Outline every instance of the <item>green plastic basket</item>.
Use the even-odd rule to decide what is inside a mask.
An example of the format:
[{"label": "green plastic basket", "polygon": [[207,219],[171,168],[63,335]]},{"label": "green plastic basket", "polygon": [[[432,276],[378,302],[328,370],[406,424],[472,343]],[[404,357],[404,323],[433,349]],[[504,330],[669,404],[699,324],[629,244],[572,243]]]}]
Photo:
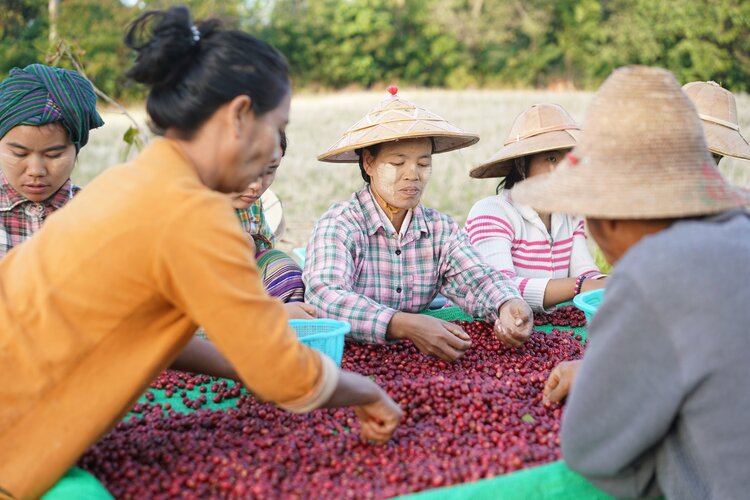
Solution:
[{"label": "green plastic basket", "polygon": [[290,320],[290,324],[296,332],[298,337],[302,343],[327,355],[333,359],[336,364],[340,366],[343,353],[345,335],[351,331],[351,325],[347,322],[328,319],[314,319],[312,320]]},{"label": "green plastic basket", "polygon": [[573,302],[576,307],[584,312],[587,323],[589,323],[598,309],[604,298],[604,289],[598,289],[582,293],[574,297]]}]

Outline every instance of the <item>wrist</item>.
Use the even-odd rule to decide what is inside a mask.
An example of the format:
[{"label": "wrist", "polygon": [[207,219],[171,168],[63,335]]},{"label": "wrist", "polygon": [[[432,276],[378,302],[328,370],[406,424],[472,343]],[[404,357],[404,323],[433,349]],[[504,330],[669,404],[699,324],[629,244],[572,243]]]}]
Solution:
[{"label": "wrist", "polygon": [[499,317],[503,308],[514,300],[516,300],[516,298],[514,297],[512,297],[501,303],[497,310],[498,316]]},{"label": "wrist", "polygon": [[588,278],[584,275],[579,275],[575,282],[574,289],[574,296],[575,296],[579,295],[582,291],[584,283],[584,281]]},{"label": "wrist", "polygon": [[386,332],[386,340],[401,340],[407,337],[406,332],[406,328],[404,328],[404,324],[406,317],[406,313],[398,312],[393,315],[388,325]]}]

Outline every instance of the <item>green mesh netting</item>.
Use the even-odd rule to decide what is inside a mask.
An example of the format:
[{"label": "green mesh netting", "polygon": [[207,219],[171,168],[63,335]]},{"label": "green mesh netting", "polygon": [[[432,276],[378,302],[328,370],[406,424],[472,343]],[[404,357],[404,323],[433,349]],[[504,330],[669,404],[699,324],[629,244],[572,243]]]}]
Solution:
[{"label": "green mesh netting", "polygon": [[476,482],[435,489],[401,497],[399,499],[428,500],[451,500],[455,499],[490,500],[613,500],[613,498],[595,487],[584,478],[571,470],[561,461],[551,463]]},{"label": "green mesh netting", "polygon": [[113,500],[112,496],[102,484],[91,474],[81,469],[73,467],[69,470],[55,485],[42,496],[42,500]]}]

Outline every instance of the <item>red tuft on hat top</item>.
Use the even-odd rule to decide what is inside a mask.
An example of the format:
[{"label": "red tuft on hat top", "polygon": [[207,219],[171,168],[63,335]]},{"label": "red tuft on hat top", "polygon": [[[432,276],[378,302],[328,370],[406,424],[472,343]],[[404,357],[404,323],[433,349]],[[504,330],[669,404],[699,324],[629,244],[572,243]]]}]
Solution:
[{"label": "red tuft on hat top", "polygon": [[387,89],[387,90],[391,95],[395,96],[398,92],[398,87],[394,85],[390,85]]}]

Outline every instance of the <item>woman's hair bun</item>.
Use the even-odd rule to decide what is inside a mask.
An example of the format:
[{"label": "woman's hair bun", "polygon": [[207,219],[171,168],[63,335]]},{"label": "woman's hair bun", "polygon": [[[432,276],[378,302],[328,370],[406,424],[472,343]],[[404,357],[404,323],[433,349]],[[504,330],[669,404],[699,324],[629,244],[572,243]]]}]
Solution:
[{"label": "woman's hair bun", "polygon": [[200,42],[200,38],[205,36],[216,27],[217,22],[213,21],[201,23],[202,26],[194,26],[190,11],[185,6],[176,6],[162,11],[154,10],[145,12],[133,21],[128,28],[125,38],[125,44],[137,52],[136,62],[126,75],[138,82],[154,87],[173,85],[191,62]]},{"label": "woman's hair bun", "polygon": [[269,44],[245,32],[223,28],[219,20],[211,19],[194,23],[189,10],[184,7],[173,7],[163,11],[151,11],[141,14],[128,28],[124,43],[137,52],[136,61],[127,76],[150,87],[146,103],[151,129],[160,135],[170,128],[176,130],[185,138],[189,137],[220,107],[241,94],[251,98],[253,113],[261,115],[277,107],[290,92],[288,66],[283,56]]}]

